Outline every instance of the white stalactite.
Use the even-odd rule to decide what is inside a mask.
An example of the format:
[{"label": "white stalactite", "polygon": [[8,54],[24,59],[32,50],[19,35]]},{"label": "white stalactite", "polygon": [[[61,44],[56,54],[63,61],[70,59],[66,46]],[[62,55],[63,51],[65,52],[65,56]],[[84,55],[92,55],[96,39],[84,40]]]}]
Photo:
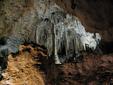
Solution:
[{"label": "white stalactite", "polygon": [[[94,36],[94,33],[92,33],[86,32],[84,27],[81,23],[77,18],[67,14],[56,6],[53,6],[53,9],[52,7],[51,5],[50,12],[47,13],[46,18],[48,19],[42,18],[42,20],[39,24],[38,22],[36,34],[37,40],[36,40],[38,44],[41,44],[47,47],[50,57],[51,56],[53,51],[54,51],[55,63],[57,64],[59,64],[63,61],[60,61],[61,58],[65,58],[63,56],[67,57],[74,56],[76,57],[76,54],[77,54],[81,51],[86,50],[86,45],[93,50],[95,50],[101,39],[100,35],[97,32]],[[54,25],[54,29],[53,30],[52,24]],[[53,37],[54,34],[54,38]],[[54,39],[54,43],[53,40]],[[75,55],[73,55],[74,53]]]}]

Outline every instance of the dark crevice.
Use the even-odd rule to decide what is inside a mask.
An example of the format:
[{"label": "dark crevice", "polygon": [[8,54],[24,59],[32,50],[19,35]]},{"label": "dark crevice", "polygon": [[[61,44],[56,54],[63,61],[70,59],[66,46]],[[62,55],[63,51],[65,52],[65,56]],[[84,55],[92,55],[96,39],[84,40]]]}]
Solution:
[{"label": "dark crevice", "polygon": [[107,42],[101,41],[99,45],[99,48],[102,50],[103,54],[108,54],[113,53],[113,42]]},{"label": "dark crevice", "polygon": [[74,10],[76,7],[76,2],[75,1],[77,0],[71,0],[71,8]]}]

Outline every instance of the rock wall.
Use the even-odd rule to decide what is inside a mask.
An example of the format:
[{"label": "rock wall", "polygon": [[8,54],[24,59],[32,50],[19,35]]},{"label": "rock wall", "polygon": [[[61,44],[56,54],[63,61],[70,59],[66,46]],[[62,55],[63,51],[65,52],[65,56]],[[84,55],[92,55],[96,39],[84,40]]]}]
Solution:
[{"label": "rock wall", "polygon": [[[112,52],[113,52],[113,48],[112,41],[113,40],[112,33],[112,26],[113,22],[112,17],[112,2],[111,0],[109,1],[103,0],[103,3],[102,1],[94,0],[64,0],[55,0],[58,5],[57,6],[53,0],[0,0],[0,75],[7,66],[7,55],[11,53],[16,53],[20,50],[18,48],[20,44],[27,43],[33,43],[45,46],[47,48],[49,55],[49,57],[53,57],[55,61],[56,65],[57,64],[65,63],[65,61],[70,59],[71,57],[74,61],[75,60],[80,57],[82,52],[84,51],[88,51],[92,52],[101,53],[101,54],[108,49]],[[85,29],[88,31],[93,32],[95,33],[92,33],[86,32]],[[0,80],[2,78],[1,74],[0,76]],[[99,43],[101,46],[102,47],[99,47]],[[64,7],[65,11],[62,9]],[[100,40],[102,44],[103,45],[100,44]],[[101,36],[99,34],[100,32]],[[103,48],[102,50],[100,49]]]},{"label": "rock wall", "polygon": [[[47,47],[49,54],[49,56],[55,56],[55,60],[60,63],[60,60],[58,56],[60,56],[62,62],[63,62],[70,57],[76,57],[77,54],[81,51],[86,50],[86,45],[93,50],[95,50],[97,45],[97,43],[100,39],[101,40],[100,36],[94,38],[94,34],[86,33],[84,26],[80,23],[79,19],[73,16],[68,14],[62,9],[58,6],[51,0],[27,0],[19,1],[21,0],[14,0],[16,1],[11,0],[7,1],[8,0],[2,0],[1,2],[0,0],[1,5],[1,9],[0,7],[2,17],[1,15],[0,17],[1,19],[0,21],[1,31],[0,33],[1,37],[5,37],[7,38],[5,48],[3,49],[8,49],[8,53],[14,53],[18,52],[18,46],[26,42],[29,43],[33,42],[44,46]],[[97,32],[96,35],[98,35]],[[97,40],[97,41],[95,40],[96,38]]]},{"label": "rock wall", "polygon": [[113,29],[113,10],[112,12],[113,8],[113,1],[111,0],[107,1],[107,0],[100,1],[102,0],[83,0],[85,1],[81,0],[54,0],[58,5],[65,9],[66,12],[67,10],[67,12],[76,16],[79,17],[80,20],[85,27],[87,31],[92,32],[97,32],[101,34],[102,38],[103,41],[108,42],[112,42],[113,40],[113,33],[112,35]]}]

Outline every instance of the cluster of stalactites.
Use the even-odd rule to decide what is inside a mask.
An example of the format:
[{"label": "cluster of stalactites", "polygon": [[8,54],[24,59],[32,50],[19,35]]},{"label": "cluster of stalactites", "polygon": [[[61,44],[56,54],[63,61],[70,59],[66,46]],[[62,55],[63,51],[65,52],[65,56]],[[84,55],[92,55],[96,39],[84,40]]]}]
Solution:
[{"label": "cluster of stalactites", "polygon": [[[71,15],[66,14],[63,10],[61,10],[55,5],[56,6],[51,6],[50,11],[48,9],[47,15],[46,13],[46,17],[47,18],[43,17],[41,22],[37,24],[36,39],[37,43],[43,45],[47,47],[49,53],[49,57],[50,56],[54,54],[56,62],[57,63],[63,62],[70,57],[77,57],[77,54],[81,52],[82,51],[87,50],[87,48],[90,48],[91,50],[95,50],[101,39],[100,35],[97,33],[92,33],[86,32],[84,27],[79,20],[75,17]],[[60,61],[61,60],[63,61]]]}]

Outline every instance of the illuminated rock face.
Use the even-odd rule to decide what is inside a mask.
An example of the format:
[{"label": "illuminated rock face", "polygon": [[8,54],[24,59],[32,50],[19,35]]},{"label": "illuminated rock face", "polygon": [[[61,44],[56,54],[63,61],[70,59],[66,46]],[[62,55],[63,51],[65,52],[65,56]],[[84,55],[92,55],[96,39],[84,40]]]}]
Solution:
[{"label": "illuminated rock face", "polygon": [[46,15],[43,13],[40,15],[43,16],[42,21],[38,24],[36,34],[36,39],[37,43],[43,45],[47,47],[48,51],[50,56],[54,54],[56,62],[56,64],[58,64],[62,62],[65,62],[65,60],[70,58],[71,57],[79,57],[81,51],[86,51],[87,49],[85,48],[90,48],[93,52],[99,44],[99,43],[101,39],[100,35],[97,33],[92,33],[86,32],[84,27],[79,20],[75,17],[66,13],[60,8],[56,5],[53,4],[48,10]]}]

